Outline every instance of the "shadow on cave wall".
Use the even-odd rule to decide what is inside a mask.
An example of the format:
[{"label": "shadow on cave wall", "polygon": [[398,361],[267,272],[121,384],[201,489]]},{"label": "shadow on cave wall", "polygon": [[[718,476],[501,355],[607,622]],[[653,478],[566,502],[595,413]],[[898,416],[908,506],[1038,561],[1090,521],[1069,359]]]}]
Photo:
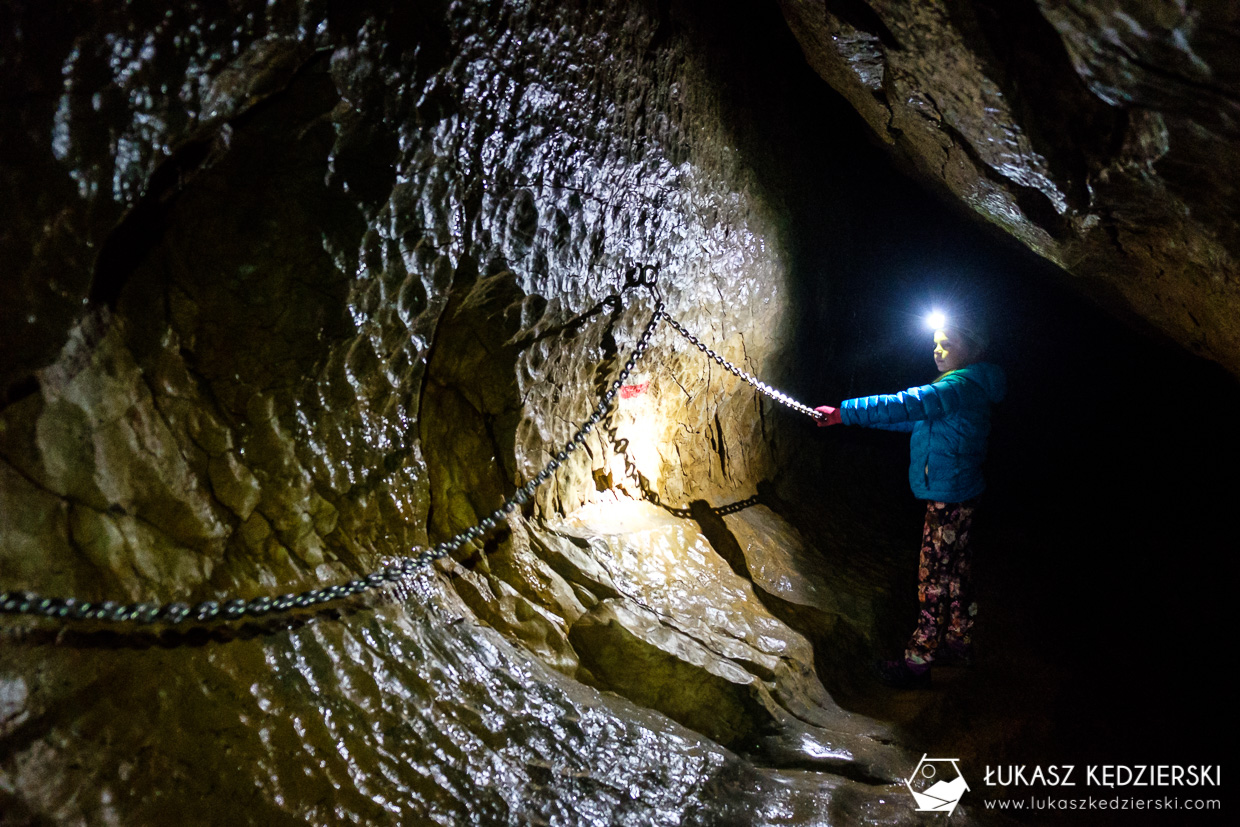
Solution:
[{"label": "shadow on cave wall", "polygon": [[[814,628],[818,617],[793,614],[769,600],[770,611],[815,639],[819,675],[851,707],[901,722],[915,743],[950,748],[961,726],[969,730],[975,754],[1030,760],[1005,725],[1017,719],[1043,748],[1079,752],[1109,743],[1107,757],[1132,763],[1135,756],[1205,762],[1223,747],[1205,741],[1227,701],[1213,663],[1224,651],[1225,577],[1218,576],[1234,551],[1224,516],[1236,494],[1217,478],[1239,460],[1232,420],[1240,392],[1222,372],[1126,328],[1071,295],[1059,272],[976,226],[902,176],[867,136],[859,118],[806,67],[776,5],[676,0],[659,6],[667,24],[695,32],[725,80],[724,120],[736,124],[734,139],[771,199],[784,205],[801,321],[797,346],[768,379],[811,405],[930,380],[926,335],[916,329],[916,317],[933,295],[984,302],[996,321],[995,358],[1009,370],[1013,393],[998,413],[990,470],[993,485],[978,525],[988,624],[979,634],[986,659],[976,679],[957,680],[918,705],[894,699],[865,677],[868,659],[898,649],[910,620],[919,510],[904,484],[906,446],[896,436],[835,429],[823,431],[779,408],[775,414],[783,470],[762,500],[812,535],[824,559],[858,588],[884,585],[873,599],[880,613],[869,645],[851,630]],[[738,544],[709,503],[698,502],[689,513],[736,573],[750,576]],[[271,341],[314,341],[322,320],[289,318]],[[326,97],[309,93],[302,101],[306,140],[328,142],[313,105]],[[396,444],[383,462],[362,462],[368,480],[405,462],[405,446]],[[311,285],[339,305],[341,285],[325,277]],[[331,271],[322,261],[288,265],[298,275]],[[233,304],[203,313],[236,316],[248,306],[240,293]],[[282,361],[259,353],[263,373],[279,379]],[[247,344],[243,340],[201,349],[216,355]],[[261,187],[262,176],[220,169]],[[194,367],[227,379],[228,370],[198,363]],[[161,290],[152,290],[152,314],[162,313]],[[303,169],[306,181],[321,181],[321,167]],[[1183,739],[1183,732],[1202,732],[1202,742]]]}]

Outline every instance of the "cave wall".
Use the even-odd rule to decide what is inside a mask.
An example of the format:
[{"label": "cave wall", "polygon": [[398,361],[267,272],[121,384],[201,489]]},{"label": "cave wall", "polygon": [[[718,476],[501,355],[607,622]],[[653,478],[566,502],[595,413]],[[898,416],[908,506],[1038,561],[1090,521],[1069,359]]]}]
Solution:
[{"label": "cave wall", "polygon": [[853,105],[874,132],[908,167],[958,205],[1013,236],[1072,275],[1071,285],[1114,313],[1240,375],[1240,330],[1235,311],[1240,295],[1237,261],[1240,227],[1233,204],[1240,167],[1237,148],[1240,81],[1234,47],[1240,28],[1240,8],[1229,2],[1164,3],[1157,0],[1065,0],[890,2],[883,0],[780,0],[780,5],[811,66]]},{"label": "cave wall", "polygon": [[[249,598],[340,582],[473,525],[545,465],[616,373],[653,308],[647,289],[620,290],[635,267],[654,265],[668,310],[732,361],[759,375],[778,374],[789,323],[785,205],[760,183],[736,97],[761,93],[724,87],[702,3],[459,3],[343,5],[291,2],[145,11],[69,3],[7,9],[4,30],[4,259],[13,263],[0,305],[4,404],[0,424],[0,590],[123,602]],[[908,815],[889,800],[897,751],[880,727],[837,709],[816,678],[813,643],[786,623],[788,604],[823,630],[869,607],[841,603],[823,578],[790,577],[805,541],[770,509],[721,514],[710,510],[749,498],[772,473],[778,415],[752,391],[677,341],[665,325],[614,412],[511,523],[368,602],[237,627],[75,627],[7,620],[0,655],[0,808],[7,823],[181,822],[206,800],[218,822],[574,823],[592,814],[616,823],[695,823],[732,815],[809,820],[859,809],[896,824]],[[780,775],[733,753],[778,730],[845,775]]]},{"label": "cave wall", "polygon": [[[816,190],[870,179],[823,173],[853,160],[831,114],[804,118],[806,78],[779,77],[791,54],[781,9],[811,63],[920,174],[1073,274],[1078,288],[1236,370],[1230,118],[1226,7],[1151,17],[1147,5],[787,2],[758,9],[739,2],[468,2],[419,4],[258,3],[148,11],[65,3],[3,9],[0,248],[10,268],[0,291],[0,589],[126,602],[249,598],[340,582],[469,527],[529,480],[562,445],[624,362],[653,306],[649,290],[623,287],[638,266],[654,265],[669,310],[732,361],[781,385],[796,321],[815,320],[793,388],[808,397],[890,378],[889,351],[854,378],[845,318],[875,274],[842,253],[883,242],[847,220],[857,201],[814,202]],[[894,780],[911,765],[887,727],[839,708],[821,682],[839,661],[863,662],[890,595],[881,565],[891,513],[859,518],[831,487],[866,487],[862,463],[839,464],[802,437],[809,428],[709,363],[662,327],[612,413],[512,521],[427,571],[365,599],[256,623],[120,628],[4,617],[0,632],[0,824],[185,821],[202,811],[227,822],[584,823],[907,823],[912,817]],[[817,522],[813,546],[768,492],[800,486]],[[1124,8],[1146,33],[1113,27]]]},{"label": "cave wall", "polygon": [[[221,560],[265,555],[314,567],[336,525],[349,558],[405,548],[428,522],[437,539],[464,527],[541,468],[595,402],[604,352],[630,350],[651,306],[644,291],[626,293],[624,309],[602,304],[639,264],[659,267],[670,310],[742,365],[761,366],[781,337],[784,269],[775,217],[730,143],[709,84],[690,53],[650,50],[659,26],[638,7],[610,17],[594,9],[558,12],[537,27],[518,11],[455,7],[440,20],[396,13],[317,23],[312,7],[226,19],[161,19],[149,33],[140,20],[105,15],[64,42],[65,93],[37,96],[26,109],[29,145],[48,167],[14,168],[15,211],[29,223],[6,239],[13,257],[31,260],[2,326],[20,346],[8,347],[6,457],[31,498],[68,498],[145,546],[163,543],[170,557],[186,555],[186,587],[211,576]],[[741,399],[695,354],[634,376],[651,397],[668,398],[665,454],[635,457],[650,483],[671,502],[748,493],[770,459],[749,427],[754,398]],[[600,434],[533,509],[563,512],[593,496],[596,472],[614,472]],[[48,61],[38,12],[29,12],[30,52]],[[67,187],[53,209],[39,207],[50,186],[36,172]],[[246,40],[213,42],[209,34],[239,26]],[[365,526],[411,525],[389,541]],[[176,499],[149,508],[172,517],[132,516],[158,496]],[[62,430],[82,437],[69,449],[48,434]],[[575,31],[571,44],[539,42],[544,39]],[[70,553],[67,528],[53,554]]]}]

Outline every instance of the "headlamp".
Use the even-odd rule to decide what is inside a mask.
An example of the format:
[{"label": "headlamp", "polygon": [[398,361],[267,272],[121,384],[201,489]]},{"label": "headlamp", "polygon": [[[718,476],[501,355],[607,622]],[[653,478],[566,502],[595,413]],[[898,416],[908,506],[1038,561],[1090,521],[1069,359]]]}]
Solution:
[{"label": "headlamp", "polygon": [[947,317],[941,310],[934,310],[926,316],[925,321],[927,327],[932,330],[940,330],[946,327],[947,323]]}]

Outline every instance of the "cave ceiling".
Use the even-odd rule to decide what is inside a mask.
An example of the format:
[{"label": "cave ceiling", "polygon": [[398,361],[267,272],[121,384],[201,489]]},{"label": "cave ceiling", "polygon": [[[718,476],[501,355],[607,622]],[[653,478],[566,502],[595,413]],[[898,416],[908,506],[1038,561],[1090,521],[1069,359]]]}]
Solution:
[{"label": "cave ceiling", "polygon": [[1240,295],[1236,261],[1240,232],[1233,200],[1240,169],[1236,139],[1240,128],[1240,65],[1235,46],[1240,27],[1240,5],[1224,0],[1186,3],[1155,0],[928,0],[924,3],[875,0],[779,0],[785,16],[812,67],[858,111],[875,135],[924,180],[1068,272],[1074,286],[1117,314],[1161,332],[1189,350],[1240,373],[1240,324],[1235,311]]},{"label": "cave ceiling", "polygon": [[[0,668],[0,823],[192,823],[208,801],[215,823],[721,824],[919,823],[901,782],[919,756],[882,721],[844,707],[832,695],[886,631],[891,550],[867,513],[809,487],[819,521],[803,531],[775,483],[803,466],[809,426],[661,326],[642,362],[633,361],[654,297],[625,278],[654,267],[666,310],[723,360],[788,389],[806,275],[788,182],[820,157],[779,136],[780,114],[801,105],[771,61],[805,70],[774,3],[663,2],[242,0],[163,7],[70,1],[0,4],[0,592]],[[1236,13],[1229,4],[780,1],[808,61],[913,171],[1064,270],[1082,292],[1240,374],[1231,188],[1234,178]],[[224,606],[353,583],[450,540],[452,554],[366,599],[243,625],[211,624]],[[134,628],[63,625],[71,598],[119,617],[148,603],[184,609]],[[970,756],[1005,754],[1005,739],[1038,735],[1036,707]],[[588,421],[609,386],[618,404]],[[838,485],[867,480],[856,462]]]}]

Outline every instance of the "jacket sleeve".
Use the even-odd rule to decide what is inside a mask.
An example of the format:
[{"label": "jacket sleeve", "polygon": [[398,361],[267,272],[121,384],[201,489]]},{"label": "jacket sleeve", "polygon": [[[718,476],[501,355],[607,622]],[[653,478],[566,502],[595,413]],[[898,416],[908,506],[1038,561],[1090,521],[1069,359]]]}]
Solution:
[{"label": "jacket sleeve", "polygon": [[[890,431],[908,433],[913,431],[915,425],[915,421],[906,421],[902,422],[885,424],[873,424],[869,426],[875,428]],[[842,419],[842,421],[847,421]]]},{"label": "jacket sleeve", "polygon": [[971,390],[969,380],[963,377],[950,376],[934,383],[916,387],[894,394],[885,394],[846,400],[840,404],[841,419],[844,424],[904,431],[911,430],[914,422],[926,419],[935,419],[953,412],[962,406]]}]

